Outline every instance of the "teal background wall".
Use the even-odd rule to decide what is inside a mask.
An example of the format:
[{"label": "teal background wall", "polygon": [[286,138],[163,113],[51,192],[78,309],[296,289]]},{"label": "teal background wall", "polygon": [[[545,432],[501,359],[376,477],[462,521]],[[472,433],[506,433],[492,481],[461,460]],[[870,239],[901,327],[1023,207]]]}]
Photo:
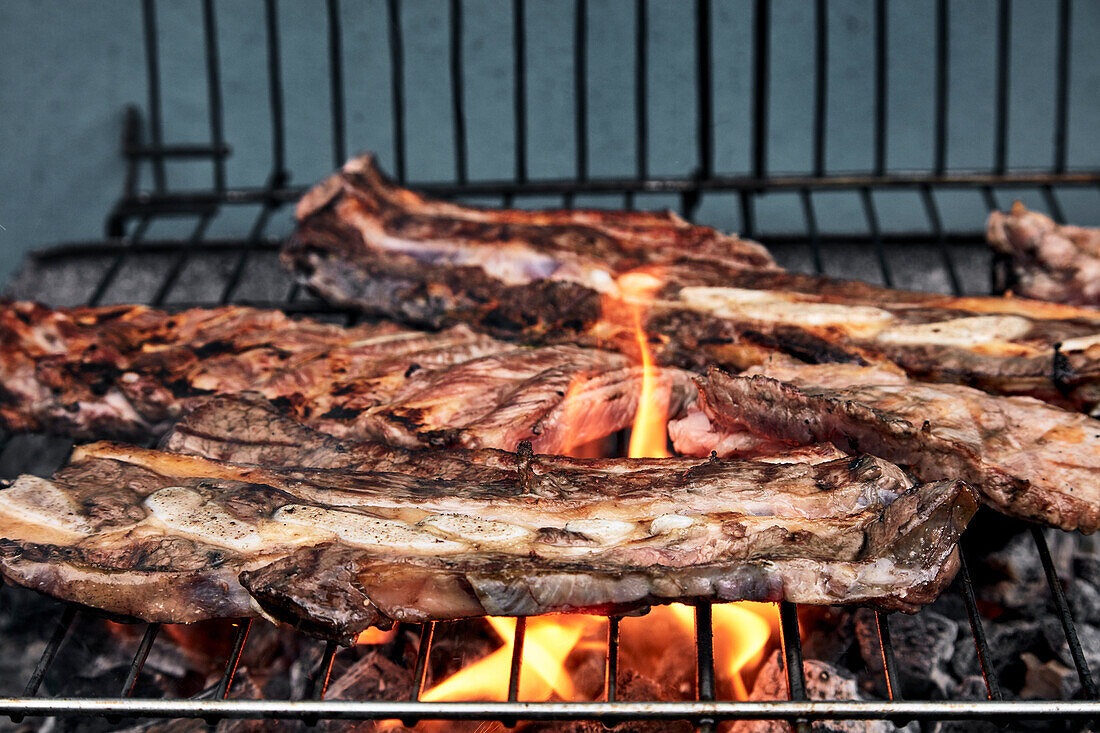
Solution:
[{"label": "teal background wall", "polygon": [[[121,190],[124,167],[118,147],[125,104],[145,105],[146,86],[140,3],[129,1],[0,0],[0,280],[6,279],[29,249],[65,241],[100,237],[106,213]],[[514,169],[510,1],[465,0],[463,21],[469,171],[472,179],[509,177]],[[402,4],[409,179],[416,181],[448,179],[455,174],[447,57],[449,3],[409,0]],[[573,176],[572,0],[528,0],[528,168],[533,178]],[[217,4],[227,142],[234,150],[226,165],[230,185],[261,185],[271,165],[262,2],[241,1]],[[278,6],[287,112],[288,167],[297,183],[313,182],[332,168],[325,13],[321,2],[282,0]],[[649,168],[653,174],[682,174],[695,168],[694,28],[692,3],[649,0]],[[630,174],[634,171],[633,72],[634,3],[630,0],[588,0],[590,175]],[[986,167],[993,161],[995,0],[952,0],[948,167],[959,170]],[[872,66],[872,0],[839,0],[830,3],[827,164],[831,171],[865,169],[871,164]],[[934,25],[932,4],[917,0],[889,0],[889,168],[925,168],[931,164]],[[1008,159],[1014,168],[1048,165],[1053,151],[1056,2],[1014,0]],[[813,4],[799,0],[774,0],[768,166],[774,171],[807,171],[811,163]],[[386,3],[342,1],[349,150],[376,150],[386,165],[392,164],[393,138]],[[724,174],[749,169],[752,0],[714,0],[715,169]],[[209,137],[199,0],[163,0],[157,3],[166,142],[203,142]],[[1071,44],[1069,158],[1073,167],[1100,168],[1100,3],[1075,0]],[[884,226],[918,230],[928,225],[915,192],[882,194]],[[776,194],[761,201],[758,217],[765,232],[795,230],[803,225],[797,197]],[[821,193],[820,225],[829,232],[863,225],[858,200]],[[975,230],[985,215],[977,194],[943,197],[945,222],[953,229]],[[1100,192],[1086,188],[1063,193],[1067,214],[1080,223],[1100,223]],[[728,195],[706,197],[698,218],[733,231],[740,226],[737,209]],[[169,186],[184,188],[209,186],[210,166],[188,163],[169,165]],[[1003,195],[1003,207],[1016,195],[1042,209],[1037,192],[1024,190]],[[676,204],[668,197],[652,196],[641,203],[654,208]],[[579,203],[616,206],[616,200],[596,197]],[[217,234],[232,234],[235,219],[230,215]],[[561,202],[530,199],[519,203],[530,206]],[[285,214],[272,233],[289,226]]]}]

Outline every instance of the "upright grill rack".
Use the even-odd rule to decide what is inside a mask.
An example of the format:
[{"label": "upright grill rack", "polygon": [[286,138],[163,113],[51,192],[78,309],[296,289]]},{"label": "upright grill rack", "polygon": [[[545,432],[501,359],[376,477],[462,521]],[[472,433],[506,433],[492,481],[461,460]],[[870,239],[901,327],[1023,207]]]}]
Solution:
[{"label": "upright grill rack", "polygon": [[[773,246],[792,245],[808,248],[812,271],[823,272],[823,246],[835,243],[862,245],[874,253],[882,283],[897,283],[886,256],[891,249],[929,243],[938,249],[944,280],[956,294],[965,287],[952,256],[956,246],[981,243],[981,232],[947,232],[935,193],[951,188],[978,191],[989,210],[1007,204],[996,196],[999,189],[1037,188],[1054,219],[1063,219],[1058,190],[1069,187],[1100,188],[1100,171],[1072,170],[1067,157],[1071,0],[1057,0],[1057,73],[1053,82],[1055,132],[1053,160],[1047,169],[1021,172],[1008,167],[1011,1],[997,1],[995,157],[990,170],[959,172],[947,168],[950,10],[947,0],[935,1],[934,162],[930,169],[898,173],[887,168],[888,1],[873,0],[874,102],[871,170],[833,174],[825,169],[828,49],[828,0],[815,0],[812,159],[809,174],[775,175],[768,168],[768,100],[771,90],[771,1],[753,0],[751,170],[745,175],[727,176],[714,170],[713,37],[711,0],[694,1],[697,165],[682,176],[654,176],[648,166],[649,119],[647,90],[649,2],[634,0],[634,110],[637,169],[629,178],[600,178],[590,175],[587,102],[587,0],[574,0],[573,32],[575,176],[564,180],[533,179],[527,165],[528,76],[526,0],[511,1],[516,169],[509,180],[476,181],[469,178],[463,68],[463,0],[449,0],[449,72],[453,123],[455,180],[417,185],[430,194],[446,197],[497,197],[504,207],[527,195],[558,196],[564,208],[585,194],[618,194],[629,209],[641,194],[662,193],[677,195],[681,214],[692,219],[706,194],[727,191],[737,195],[743,234]],[[518,620],[506,703],[419,703],[436,624],[423,625],[408,702],[332,701],[323,699],[337,646],[328,643],[305,700],[225,700],[248,637],[252,621],[238,621],[233,648],[214,693],[191,700],[141,700],[130,695],[161,627],[147,625],[119,696],[107,699],[39,698],[37,693],[49,667],[64,656],[64,642],[82,610],[66,605],[21,698],[0,699],[0,713],[15,718],[49,715],[150,717],[336,719],[483,719],[511,723],[528,720],[688,720],[707,730],[719,721],[740,718],[786,719],[801,731],[814,719],[888,719],[893,721],[953,719],[1012,720],[1024,718],[1100,719],[1100,700],[1042,529],[1031,532],[1082,687],[1083,699],[1068,701],[1006,700],[994,670],[964,551],[961,571],[953,589],[965,603],[989,700],[910,701],[900,687],[887,615],[877,615],[888,701],[808,701],[795,606],[780,603],[782,651],[791,699],[770,703],[716,701],[710,605],[696,607],[696,701],[624,702],[617,698],[619,620],[609,618],[604,702],[587,703],[529,703],[516,700],[526,622]],[[126,115],[123,148],[128,167],[123,193],[108,216],[105,240],[59,246],[35,255],[41,263],[79,256],[100,258],[107,266],[88,292],[87,303],[100,304],[134,255],[171,255],[150,304],[165,305],[190,262],[214,253],[233,257],[216,297],[201,305],[243,302],[236,296],[253,257],[275,251],[280,241],[268,233],[275,212],[304,193],[303,183],[292,183],[286,164],[286,131],[277,0],[264,0],[263,9],[272,150],[267,180],[253,187],[229,187],[225,163],[232,150],[225,133],[217,18],[213,0],[200,0],[210,140],[175,144],[164,140],[156,0],[144,0],[142,7],[149,94],[144,114],[133,108]],[[341,166],[348,153],[343,45],[345,14],[340,0],[325,2],[333,166]],[[406,181],[404,44],[400,0],[386,0],[394,134],[393,155],[395,178]],[[838,236],[820,231],[815,192],[852,191],[859,197],[865,219],[863,232]],[[923,231],[897,233],[884,230],[874,194],[893,189],[917,192],[929,226]],[[798,196],[805,226],[793,235],[761,236],[755,209],[761,196],[781,190]],[[168,187],[165,163],[178,160],[207,161],[213,170],[209,189],[182,191]],[[213,223],[230,207],[256,204],[260,211],[241,237],[207,238]],[[281,308],[294,313],[337,315],[341,312],[308,297],[288,282],[285,298],[249,304]],[[179,239],[149,239],[150,226],[168,216],[193,221],[189,234]],[[147,167],[152,177],[151,191],[139,188],[140,173]]]}]

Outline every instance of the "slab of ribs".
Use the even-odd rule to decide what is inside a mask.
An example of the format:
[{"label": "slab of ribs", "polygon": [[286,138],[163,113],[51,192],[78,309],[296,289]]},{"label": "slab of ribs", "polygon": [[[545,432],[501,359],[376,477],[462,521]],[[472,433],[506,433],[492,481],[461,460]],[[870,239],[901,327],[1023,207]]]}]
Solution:
[{"label": "slab of ribs", "polygon": [[526,443],[520,452],[412,450],[338,440],[296,423],[260,400],[215,398],[193,411],[166,438],[164,451],[103,442],[78,447],[68,464],[48,479],[24,475],[0,493],[0,567],[6,580],[63,598],[152,621],[181,622],[263,614],[345,642],[370,625],[484,615],[526,615],[556,611],[622,612],[661,602],[703,600],[789,600],[804,603],[862,603],[889,609],[912,609],[933,599],[955,573],[957,538],[978,505],[973,491],[959,480],[914,485],[894,464],[866,455],[812,464],[712,459],[588,460],[535,456]]},{"label": "slab of ribs", "polygon": [[[644,328],[661,363],[702,370],[712,365],[740,371],[778,352],[806,361],[896,365],[918,380],[962,383],[998,394],[1025,394],[1079,409],[1093,409],[1100,397],[1100,312],[1016,298],[954,297],[902,291],[781,271],[755,244],[684,223],[672,216],[485,210],[431,200],[392,184],[368,155],[354,160],[306,195],[298,206],[299,225],[284,252],[284,262],[310,287],[329,301],[414,324],[436,327],[462,322],[499,337],[541,343],[568,341],[630,350],[634,345],[633,322],[613,315],[631,304],[642,308]],[[621,277],[643,273],[659,284],[651,296],[638,304]]]},{"label": "slab of ribs", "polygon": [[[671,601],[780,600],[818,604],[851,603],[911,611],[935,598],[956,573],[958,538],[981,501],[1016,517],[1089,532],[1100,528],[1100,422],[1084,414],[1100,403],[1100,312],[1019,298],[955,298],[785,273],[761,246],[663,213],[486,210],[428,199],[389,182],[370,158],[363,156],[309,192],[298,206],[299,227],[281,257],[322,298],[388,320],[347,327],[237,306],[169,312],[131,305],[57,310],[27,302],[0,302],[0,420],[7,431],[51,432],[87,441],[53,477],[21,476],[0,491],[0,572],[11,582],[114,613],[165,623],[260,614],[327,638],[349,641],[369,625],[570,610],[617,614]],[[639,329],[657,360],[656,384],[667,400],[674,459],[568,458],[574,448],[631,427],[643,391]]]}]

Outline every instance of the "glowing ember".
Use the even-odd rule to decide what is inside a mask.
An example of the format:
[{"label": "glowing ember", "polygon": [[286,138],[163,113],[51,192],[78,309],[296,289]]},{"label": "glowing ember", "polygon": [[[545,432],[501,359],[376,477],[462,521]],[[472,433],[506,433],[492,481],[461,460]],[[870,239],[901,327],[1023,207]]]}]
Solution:
[{"label": "glowing ember", "polygon": [[365,630],[356,638],[356,644],[367,645],[380,644],[387,643],[393,640],[396,634],[396,627],[389,630],[383,630],[373,627]]},{"label": "glowing ember", "polygon": [[[564,666],[565,660],[580,640],[591,617],[561,615],[537,617],[528,620],[524,643],[518,698],[525,701],[543,701],[555,694],[563,700],[572,700],[575,694],[573,683]],[[449,677],[441,683],[423,693],[421,699],[426,701],[471,700],[506,701],[516,621],[510,618],[488,617],[488,621],[504,643],[500,648]]]},{"label": "glowing ember", "polygon": [[635,337],[643,370],[642,387],[631,435],[628,456],[634,458],[649,457],[662,458],[671,456],[667,448],[667,430],[669,397],[669,388],[659,380],[649,348],[648,340],[642,325],[642,306],[651,299],[662,284],[659,279],[649,274],[636,272],[623,275],[618,282],[624,299],[629,305],[632,312]]}]

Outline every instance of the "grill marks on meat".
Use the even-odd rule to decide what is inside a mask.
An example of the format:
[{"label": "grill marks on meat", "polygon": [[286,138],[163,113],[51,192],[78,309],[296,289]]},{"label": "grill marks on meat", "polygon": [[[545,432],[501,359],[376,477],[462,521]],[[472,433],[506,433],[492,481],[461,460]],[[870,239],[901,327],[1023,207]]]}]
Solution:
[{"label": "grill marks on meat", "polygon": [[[533,350],[501,342],[459,326],[435,334],[413,331],[389,324],[342,327],[289,318],[280,313],[236,307],[188,310],[174,315],[138,306],[52,310],[22,302],[0,304],[0,415],[8,429],[50,431],[82,438],[123,438],[139,440],[164,431],[175,417],[215,395],[255,391],[315,427],[337,436],[373,437],[406,446],[443,445],[513,449],[523,440],[532,440],[537,451],[566,452],[573,444],[610,434],[631,424],[641,386],[641,373],[621,354],[564,345]],[[561,422],[565,393],[575,381],[580,385],[573,399],[584,399],[587,434],[568,435]],[[675,411],[696,391],[686,372],[664,370]]]},{"label": "grill marks on meat", "polygon": [[[274,437],[302,436],[302,452],[334,468],[246,465],[108,443],[86,445],[50,480],[23,475],[0,494],[0,566],[8,580],[66,599],[153,621],[176,622],[263,612],[327,637],[348,640],[368,625],[492,614],[530,614],[566,610],[616,612],[677,600],[787,599],[806,603],[862,603],[909,610],[932,599],[956,571],[955,542],[977,504],[963,483],[950,481],[913,486],[897,467],[870,456],[807,464],[685,459],[588,461],[489,451],[407,451],[340,442],[288,424],[267,426]],[[203,430],[227,449],[237,436],[217,435],[217,427],[250,424],[260,405],[219,400],[206,406],[185,440]],[[258,431],[241,437],[249,458],[283,460],[285,444],[272,438],[273,453],[264,455]],[[444,468],[431,476],[438,457]]]},{"label": "grill marks on meat", "polygon": [[992,212],[987,227],[987,240],[995,251],[1009,259],[1013,275],[1012,290],[1027,297],[1068,304],[1100,306],[1100,230],[1060,224],[1040,213],[1028,211],[1022,203],[1016,202],[1009,213]]},{"label": "grill marks on meat", "polygon": [[[1076,408],[1092,408],[1100,398],[1100,316],[1094,311],[1012,298],[958,298],[885,289],[865,284],[781,272],[750,243],[688,226],[669,217],[618,212],[529,212],[473,209],[429,200],[389,183],[369,157],[353,160],[307,195],[298,206],[299,227],[283,254],[284,261],[312,288],[331,301],[410,322],[436,326],[463,321],[500,337],[539,342],[573,341],[633,351],[633,320],[609,318],[628,297],[618,278],[629,272],[647,272],[665,284],[644,308],[644,326],[660,362],[700,370],[715,364],[737,371],[758,364],[777,351],[806,362],[896,365],[915,378],[974,386],[993,393],[1024,394]],[[594,228],[581,236],[578,222]]]},{"label": "grill marks on meat", "polygon": [[769,436],[772,451],[777,440],[799,445],[829,442],[841,450],[866,452],[909,467],[924,482],[949,477],[961,479],[979,488],[988,504],[1009,515],[1091,533],[1100,526],[1100,421],[1028,398],[993,396],[965,386],[922,383],[883,370],[845,365],[796,365],[772,364],[749,376],[732,377],[715,369],[699,380],[703,391],[698,404],[705,417],[689,416],[669,429],[678,447],[698,452],[740,433],[753,452],[752,436]]}]

